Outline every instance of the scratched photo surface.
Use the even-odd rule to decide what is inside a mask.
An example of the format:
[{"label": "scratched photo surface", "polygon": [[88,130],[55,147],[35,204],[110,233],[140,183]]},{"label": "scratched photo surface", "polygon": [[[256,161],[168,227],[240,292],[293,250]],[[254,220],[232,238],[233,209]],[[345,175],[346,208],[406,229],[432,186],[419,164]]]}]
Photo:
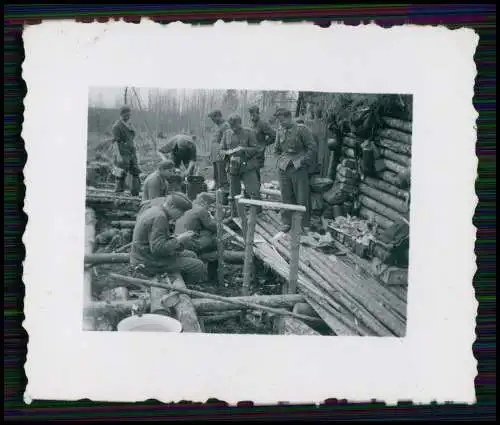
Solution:
[{"label": "scratched photo surface", "polygon": [[25,327],[29,337],[25,370],[28,382],[24,399],[136,402],[154,398],[163,402],[222,400],[232,405],[245,400],[256,404],[321,403],[330,398],[363,402],[374,399],[393,405],[404,400],[416,403],[475,402],[474,381],[478,368],[473,353],[477,307],[472,281],[476,268],[474,250],[476,231],[472,221],[477,202],[474,184],[477,173],[475,110],[473,105],[477,35],[472,30],[406,25],[386,29],[373,24],[353,26],[336,23],[325,29],[306,23],[263,22],[256,24],[237,22],[195,26],[179,22],[161,25],[144,18],[140,24],[117,22],[87,24],[55,20],[25,27],[23,75],[27,87],[22,135],[28,155],[25,170],[27,227],[23,239],[27,251],[23,271]]},{"label": "scratched photo surface", "polygon": [[241,334],[369,336],[405,336],[409,254],[409,224],[412,129],[412,95],[240,90],[134,88],[130,87],[91,87],[89,92],[87,152],[84,295],[84,329],[100,331],[139,331]]}]

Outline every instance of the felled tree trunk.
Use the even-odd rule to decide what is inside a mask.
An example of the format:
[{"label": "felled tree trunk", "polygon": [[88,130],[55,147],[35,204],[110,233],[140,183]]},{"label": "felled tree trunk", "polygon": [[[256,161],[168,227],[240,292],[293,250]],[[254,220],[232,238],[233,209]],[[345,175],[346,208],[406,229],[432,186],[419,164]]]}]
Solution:
[{"label": "felled tree trunk", "polygon": [[[232,300],[239,301],[248,302],[275,308],[292,308],[295,304],[304,300],[303,296],[299,294],[287,294],[285,295],[271,295],[249,296],[233,297]],[[234,310],[239,307],[233,304],[215,300],[202,298],[197,299],[193,299],[192,302],[196,310],[200,314],[210,312],[217,312]],[[241,306],[242,310],[245,306]]]},{"label": "felled tree trunk", "polygon": [[411,144],[407,144],[381,137],[377,142],[377,143],[380,147],[388,149],[396,153],[402,154],[404,155],[411,156],[412,148]]},{"label": "felled tree trunk", "polygon": [[383,228],[386,229],[390,227],[395,223],[391,220],[374,211],[371,210],[365,206],[361,206],[359,210],[359,214],[362,218],[370,220],[370,219]]},{"label": "felled tree trunk", "polygon": [[412,132],[412,122],[408,121],[401,120],[396,118],[386,117],[382,117],[382,120],[385,125],[394,129],[407,133],[411,134]]},{"label": "felled tree trunk", "polygon": [[[365,177],[364,182],[367,185],[378,190],[382,191],[402,199],[404,200],[408,199],[409,194],[408,191],[399,188],[393,184],[387,182],[383,180],[376,179],[371,177]],[[398,176],[394,175],[395,182]]]},{"label": "felled tree trunk", "polygon": [[288,317],[276,317],[274,325],[275,330],[278,334],[285,335],[315,335],[319,336],[320,334],[309,326],[300,320],[294,318]]},{"label": "felled tree trunk", "polygon": [[407,144],[411,144],[411,138],[412,138],[411,134],[406,133],[398,130],[386,128],[379,131],[379,133],[381,137]]},{"label": "felled tree trunk", "polygon": [[408,213],[408,207],[407,203],[403,200],[399,198],[380,190],[367,185],[366,183],[361,183],[359,187],[361,192],[362,193],[379,202],[390,207],[403,214]]},{"label": "felled tree trunk", "polygon": [[96,253],[92,254],[86,254],[84,258],[84,263],[87,265],[112,264],[121,263],[128,263],[130,257],[128,253]]},{"label": "felled tree trunk", "polygon": [[411,161],[409,157],[399,153],[396,153],[389,149],[383,148],[380,151],[381,155],[386,158],[392,161],[394,161],[401,165],[405,167],[410,167],[411,165]]},{"label": "felled tree trunk", "polygon": [[364,206],[377,213],[382,215],[387,218],[394,221],[403,220],[407,219],[407,214],[402,214],[374,199],[365,195],[359,195],[359,202]]}]

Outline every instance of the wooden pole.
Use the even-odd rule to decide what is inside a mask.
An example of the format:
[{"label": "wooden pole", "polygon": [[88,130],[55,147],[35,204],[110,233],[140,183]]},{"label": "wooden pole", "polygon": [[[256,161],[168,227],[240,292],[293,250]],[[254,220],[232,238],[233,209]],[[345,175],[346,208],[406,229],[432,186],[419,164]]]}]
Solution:
[{"label": "wooden pole", "polygon": [[[91,255],[94,249],[96,232],[95,226],[96,222],[96,216],[94,210],[90,208],[87,208],[85,214],[85,219],[86,223],[85,228],[85,255]],[[84,272],[84,294],[83,298],[85,303],[90,302],[92,298],[92,270],[87,268]]]},{"label": "wooden pole", "polygon": [[[156,287],[164,290],[178,292],[178,296],[175,297],[177,302],[173,305],[170,304],[169,298],[170,293],[166,293],[163,297],[161,303],[167,308],[173,308],[176,314],[177,319],[182,323],[182,331],[188,333],[201,333],[202,329],[191,299],[186,292],[187,290],[183,277],[178,273],[170,275],[170,281],[173,283],[169,285],[162,283]],[[148,280],[142,283],[147,284]],[[151,283],[149,286],[154,287]]]},{"label": "wooden pole", "polygon": [[84,263],[87,265],[110,264],[119,263],[128,263],[130,256],[128,253],[93,253],[89,254],[85,254],[84,259]]},{"label": "wooden pole", "polygon": [[242,229],[243,235],[247,236],[246,235],[247,227],[247,218],[245,206],[239,201],[244,197],[242,195],[238,195],[235,197],[238,214],[238,215],[241,220]]},{"label": "wooden pole", "polygon": [[[258,295],[243,297],[231,297],[235,300],[257,304],[275,308],[291,308],[298,304],[305,303],[304,297],[299,294],[294,294],[290,295]],[[237,307],[234,304],[226,302],[218,301],[206,298],[197,298],[192,300],[194,306],[198,314],[226,311],[245,308],[243,306]],[[306,314],[309,315],[314,316],[314,314]]]},{"label": "wooden pole", "polygon": [[291,255],[290,262],[289,277],[288,288],[286,288],[286,292],[292,294],[296,293],[297,289],[298,276],[299,266],[300,242],[301,225],[302,221],[302,212],[294,212],[292,216],[291,241]]},{"label": "wooden pole", "polygon": [[250,208],[249,219],[247,225],[246,237],[245,244],[245,254],[243,274],[243,284],[242,293],[244,296],[249,295],[249,289],[252,278],[253,254],[253,246],[255,229],[257,218],[257,207],[252,205]]},{"label": "wooden pole", "polygon": [[188,288],[174,285],[168,285],[154,281],[135,278],[127,276],[111,273],[110,278],[123,282],[140,285],[145,285],[151,287],[155,286],[158,287],[176,291],[187,296],[193,296],[201,298],[209,298],[227,303],[231,303],[235,305],[257,310],[260,310],[279,315],[294,317],[301,320],[316,322],[321,322],[316,318],[294,313],[286,310],[273,308],[262,305],[242,301],[236,299],[237,297],[232,298],[224,297],[213,294],[203,292],[189,289]]},{"label": "wooden pole", "polygon": [[218,279],[218,283],[221,288],[224,284],[224,261],[223,230],[222,225],[223,227],[223,193],[221,189],[216,190],[216,212],[217,234],[217,243],[218,263],[217,267]]}]

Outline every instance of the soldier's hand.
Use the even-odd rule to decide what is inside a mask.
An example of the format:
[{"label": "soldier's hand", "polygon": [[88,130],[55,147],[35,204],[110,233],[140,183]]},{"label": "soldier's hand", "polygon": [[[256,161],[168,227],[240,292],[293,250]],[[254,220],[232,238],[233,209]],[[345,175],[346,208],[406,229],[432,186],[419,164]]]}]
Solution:
[{"label": "soldier's hand", "polygon": [[224,160],[227,154],[227,151],[223,150],[220,150],[218,154],[218,159],[220,160]]},{"label": "soldier's hand", "polygon": [[191,231],[187,231],[177,236],[177,240],[181,243],[187,242],[188,241],[194,237],[195,233],[196,232]]}]

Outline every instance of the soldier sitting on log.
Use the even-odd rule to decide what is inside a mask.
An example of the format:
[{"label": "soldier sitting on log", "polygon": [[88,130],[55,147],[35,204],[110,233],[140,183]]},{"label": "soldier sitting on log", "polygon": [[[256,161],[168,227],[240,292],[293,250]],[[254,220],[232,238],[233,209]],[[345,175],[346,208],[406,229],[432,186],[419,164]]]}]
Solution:
[{"label": "soldier sitting on log", "polygon": [[195,236],[188,242],[184,244],[185,248],[193,251],[198,254],[211,252],[217,249],[217,223],[208,210],[210,206],[215,204],[215,196],[211,193],[204,192],[199,194],[193,202],[192,208],[186,211],[180,218],[176,220],[175,229],[175,234],[181,234],[187,231],[191,231],[195,232]]},{"label": "soldier sitting on log", "polygon": [[150,200],[155,198],[167,196],[169,189],[168,178],[174,174],[175,170],[174,162],[170,160],[163,160],[158,166],[157,170],[152,173],[145,179],[143,187],[142,202]]},{"label": "soldier sitting on log", "polygon": [[205,264],[200,260],[194,252],[184,249],[184,243],[189,242],[194,235],[194,232],[189,231],[173,237],[169,231],[170,222],[178,219],[186,211],[193,207],[191,202],[184,194],[176,193],[166,196],[164,204],[151,206],[139,215],[134,229],[130,259],[130,265],[137,269],[141,269],[146,274],[150,276],[160,275],[166,273],[180,272],[187,285],[196,284],[207,281],[207,272]]},{"label": "soldier sitting on log", "polygon": [[230,181],[230,194],[233,198],[241,193],[241,184],[243,181],[245,196],[252,199],[260,199],[260,187],[258,175],[258,170],[261,163],[260,156],[262,152],[262,148],[258,145],[255,133],[252,129],[243,127],[241,118],[238,114],[233,114],[227,119],[231,128],[225,132],[221,144],[220,159],[226,159],[227,168]]},{"label": "soldier sitting on log", "polygon": [[[316,144],[311,130],[306,126],[302,124],[298,124],[292,120],[292,114],[290,110],[283,108],[278,108],[275,114],[280,123],[281,127],[276,136],[275,153],[279,156],[277,163],[279,175],[281,195],[283,203],[302,205],[306,207],[306,212],[303,217],[302,225],[306,233],[309,226],[310,214],[310,190],[309,171],[313,166],[316,149]],[[291,216],[290,211],[283,211],[282,216],[282,225],[279,231],[288,232],[291,227]]]}]

